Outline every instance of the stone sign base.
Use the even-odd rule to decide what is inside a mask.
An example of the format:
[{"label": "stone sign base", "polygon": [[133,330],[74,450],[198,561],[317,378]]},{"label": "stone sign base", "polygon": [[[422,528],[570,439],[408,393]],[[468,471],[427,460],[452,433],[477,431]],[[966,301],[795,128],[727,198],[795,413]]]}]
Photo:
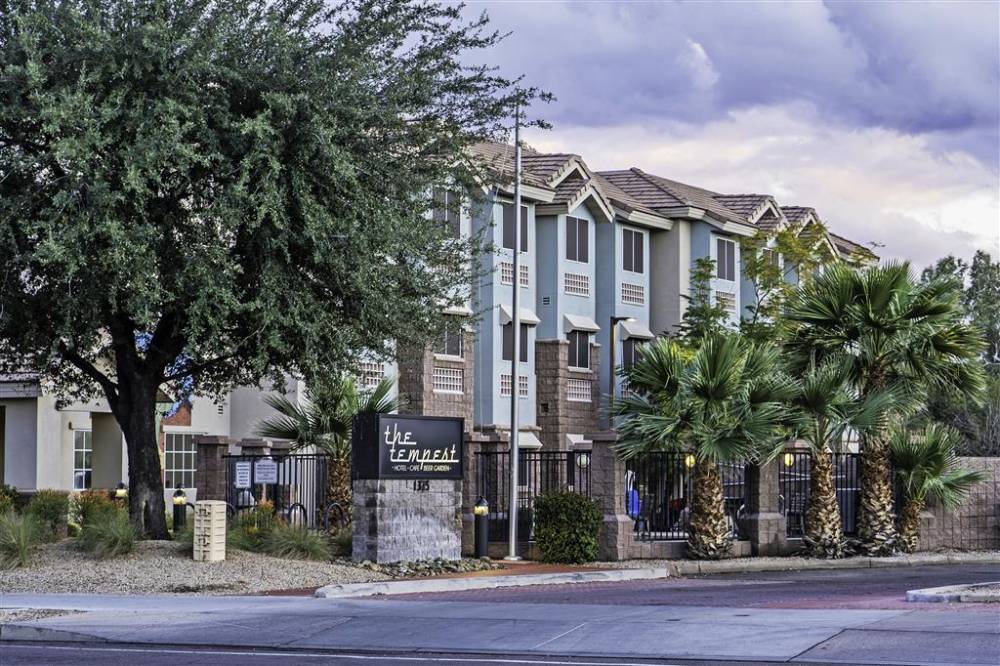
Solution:
[{"label": "stone sign base", "polygon": [[359,479],[353,481],[353,540],[352,555],[354,560],[384,563],[442,558],[452,560],[461,559],[461,518],[462,480],[417,479],[389,479],[377,480]]}]

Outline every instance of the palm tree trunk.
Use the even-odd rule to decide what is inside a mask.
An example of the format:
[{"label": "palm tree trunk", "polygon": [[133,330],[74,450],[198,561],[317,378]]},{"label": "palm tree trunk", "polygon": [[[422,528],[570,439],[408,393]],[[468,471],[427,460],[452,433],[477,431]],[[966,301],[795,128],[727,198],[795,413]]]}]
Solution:
[{"label": "palm tree trunk", "polygon": [[720,559],[728,555],[731,545],[728,526],[723,508],[724,495],[722,482],[718,467],[713,461],[699,461],[696,465],[688,537],[688,556],[697,559]]},{"label": "palm tree trunk", "polygon": [[924,502],[916,499],[907,499],[905,503],[899,519],[899,540],[901,548],[904,552],[910,553],[915,552],[920,538],[920,515],[924,507]]},{"label": "palm tree trunk", "polygon": [[810,487],[809,504],[806,515],[806,532],[804,540],[809,556],[832,559],[844,557],[844,539],[842,523],[833,475],[832,454],[825,450],[813,454],[810,475]]},{"label": "palm tree trunk", "polygon": [[898,542],[893,506],[893,491],[891,483],[891,467],[888,446],[883,434],[876,434],[863,438],[861,456],[861,487],[859,495],[859,509],[857,530],[861,548],[868,556],[888,556],[897,552]]},{"label": "palm tree trunk", "polygon": [[[351,520],[353,496],[351,474],[351,465],[350,456],[330,455],[328,462],[327,502],[336,502],[342,507],[344,519],[348,524]],[[331,530],[335,527],[332,521],[337,516],[331,515]]]}]

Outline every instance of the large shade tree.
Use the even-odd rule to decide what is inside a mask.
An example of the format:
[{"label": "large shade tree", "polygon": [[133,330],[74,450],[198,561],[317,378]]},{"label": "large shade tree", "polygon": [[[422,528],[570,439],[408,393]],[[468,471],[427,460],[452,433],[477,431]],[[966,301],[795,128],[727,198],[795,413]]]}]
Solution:
[{"label": "large shade tree", "polygon": [[757,345],[734,333],[708,335],[695,352],[689,352],[679,341],[663,338],[641,348],[637,362],[621,371],[629,389],[629,396],[612,402],[611,411],[618,418],[618,451],[625,458],[656,450],[688,452],[696,457],[688,539],[688,555],[702,559],[718,559],[729,553],[731,528],[724,511],[724,491],[719,465],[765,461],[779,452],[784,441],[786,412],[784,404],[794,393],[793,383],[782,371],[777,350],[773,346]]},{"label": "large shade tree", "polygon": [[[902,262],[858,271],[843,265],[834,266],[804,285],[791,300],[785,312],[792,363],[800,370],[833,357],[847,361],[851,386],[856,398],[863,401],[891,387],[909,402],[927,397],[928,392],[952,389],[976,399],[985,387],[984,373],[979,358],[984,346],[982,331],[964,320],[961,303],[961,284],[952,277],[944,277],[920,284],[915,281],[908,264]],[[857,532],[863,549],[874,556],[895,553],[899,545],[894,516],[887,427],[877,427],[861,433],[862,474]]]},{"label": "large shade tree", "polygon": [[515,97],[526,103],[535,95],[490,68],[468,66],[477,52],[498,42],[484,18],[465,23],[457,6],[399,0],[229,0],[0,0],[0,356],[7,367],[36,371],[67,400],[104,395],[122,429],[127,446],[131,520],[154,538],[167,537],[154,406],[161,387],[192,387],[203,395],[292,373],[307,377],[349,364],[360,350],[386,353],[389,340],[418,338],[433,329],[441,308],[463,299],[474,242],[458,241],[428,213],[431,186],[469,184],[481,175],[467,157],[471,143],[502,138]]}]

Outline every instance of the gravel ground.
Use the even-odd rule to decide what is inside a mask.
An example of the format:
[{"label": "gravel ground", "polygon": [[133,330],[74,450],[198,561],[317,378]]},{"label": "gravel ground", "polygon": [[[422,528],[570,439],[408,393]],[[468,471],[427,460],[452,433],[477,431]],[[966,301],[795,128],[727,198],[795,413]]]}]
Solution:
[{"label": "gravel ground", "polygon": [[124,558],[98,560],[76,549],[71,539],[39,548],[30,568],[0,571],[0,592],[139,594],[168,593],[239,594],[318,587],[330,584],[368,582],[390,579],[386,574],[344,564],[282,559],[255,553],[230,550],[225,561],[212,563],[196,562],[175,543],[167,541],[143,541],[137,543],[136,551]]},{"label": "gravel ground", "polygon": [[0,624],[18,622],[26,622],[64,615],[75,614],[81,611],[49,609],[4,609],[0,608]]}]

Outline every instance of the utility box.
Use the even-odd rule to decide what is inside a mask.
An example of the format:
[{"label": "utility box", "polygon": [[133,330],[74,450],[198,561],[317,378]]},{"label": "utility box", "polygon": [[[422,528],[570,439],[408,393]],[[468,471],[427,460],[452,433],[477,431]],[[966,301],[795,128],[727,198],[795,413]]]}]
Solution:
[{"label": "utility box", "polygon": [[195,502],[194,530],[193,535],[193,559],[197,561],[212,562],[225,560],[226,548],[226,503],[218,500],[205,500]]}]

